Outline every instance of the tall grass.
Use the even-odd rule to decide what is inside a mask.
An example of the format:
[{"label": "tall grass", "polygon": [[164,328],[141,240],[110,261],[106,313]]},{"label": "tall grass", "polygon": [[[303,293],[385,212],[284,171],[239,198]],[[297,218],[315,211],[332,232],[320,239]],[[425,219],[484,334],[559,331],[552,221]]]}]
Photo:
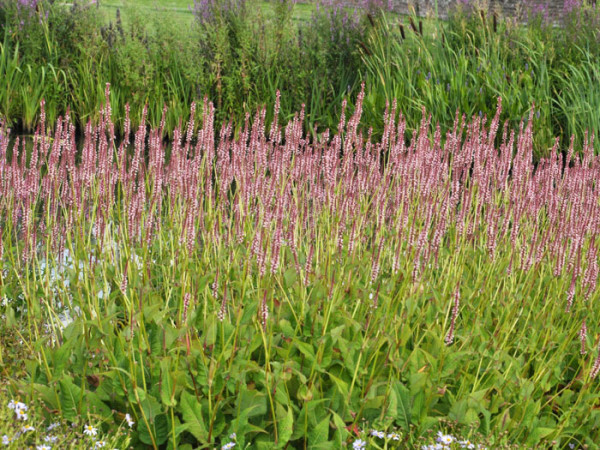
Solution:
[{"label": "tall grass", "polygon": [[597,57],[588,48],[576,48],[580,53],[580,59],[586,62],[580,66],[567,63],[557,76],[558,81],[556,91],[552,97],[555,108],[562,117],[561,122],[565,124],[563,132],[568,135],[583,136],[587,133],[596,143],[600,142],[600,94],[595,87],[600,79],[600,67],[597,62]]},{"label": "tall grass", "polygon": [[[303,110],[280,128],[278,102],[269,128],[263,108],[236,133],[234,122],[217,129],[213,104],[192,105],[189,124],[175,129],[172,151],[167,155],[160,128],[139,127],[117,146],[108,92],[96,126],[87,125],[82,153],[77,152],[71,119],[60,119],[51,135],[38,131],[28,160],[19,142],[10,150],[5,135],[0,142],[1,291],[4,326],[19,333],[28,351],[25,379],[10,379],[12,396],[43,399],[49,419],[59,415],[72,423],[102,423],[103,432],[129,414],[136,423],[130,441],[137,447],[213,448],[234,439],[241,448],[341,448],[359,438],[375,448],[413,448],[428,441],[432,431],[450,431],[500,449],[508,440],[520,445],[595,446],[600,424],[597,402],[599,362],[596,317],[600,208],[596,181],[600,164],[588,142],[582,149],[570,148],[565,160],[556,147],[534,167],[534,113],[516,129],[500,128],[501,106],[492,118],[457,119],[450,129],[433,131],[427,114],[407,145],[407,122],[394,105],[385,112],[382,138],[374,142],[359,130],[365,93],[361,92],[352,112],[344,105],[337,129],[311,139],[303,133]],[[371,429],[398,432],[402,439],[383,441],[366,433]]]},{"label": "tall grass", "polygon": [[419,124],[423,107],[432,112],[434,121],[445,127],[451,126],[456,111],[460,110],[469,116],[493,113],[498,95],[505,99],[502,120],[508,120],[513,127],[534,108],[537,113],[533,117],[536,134],[536,157],[546,155],[552,146],[553,136],[561,136],[561,147],[564,151],[569,145],[569,136],[575,134],[578,146],[582,146],[583,128],[596,131],[600,126],[593,114],[584,120],[577,120],[576,115],[594,107],[587,104],[591,91],[587,88],[595,70],[592,54],[582,50],[569,67],[563,64],[552,34],[562,32],[512,25],[508,22],[493,20],[482,12],[471,17],[461,14],[453,17],[447,24],[441,23],[424,35],[410,31],[410,28],[384,16],[379,26],[373,29],[367,45],[362,49],[363,61],[367,70],[367,106],[373,110],[370,122],[374,122],[378,110],[396,99],[412,125]]}]

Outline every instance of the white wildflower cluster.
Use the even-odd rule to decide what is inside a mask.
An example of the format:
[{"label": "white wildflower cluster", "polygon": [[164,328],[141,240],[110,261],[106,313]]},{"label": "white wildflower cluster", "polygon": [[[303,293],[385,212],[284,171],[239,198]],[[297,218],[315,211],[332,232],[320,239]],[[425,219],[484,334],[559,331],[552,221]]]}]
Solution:
[{"label": "white wildflower cluster", "polygon": [[236,434],[235,433],[231,433],[229,436],[230,440],[231,439],[233,440],[225,444],[221,447],[221,450],[228,450],[233,449],[236,445],[236,443],[234,442],[236,438]]},{"label": "white wildflower cluster", "polygon": [[367,443],[361,439],[357,439],[359,440],[354,441],[352,445],[353,449],[354,450],[362,450],[366,448],[366,445]]},{"label": "white wildflower cluster", "polygon": [[[33,449],[33,446],[25,447],[25,442],[20,442],[19,438],[30,439],[35,438],[38,442],[43,441],[43,443],[35,445],[35,450],[52,450],[52,445],[60,445],[59,437],[52,434],[43,435],[35,434],[40,432],[32,425],[26,422],[21,426],[20,424],[30,419],[28,412],[29,408],[26,404],[19,401],[10,400],[7,408],[15,413],[15,423],[19,425],[16,429],[14,435],[10,436],[7,434],[0,436],[0,446],[6,446],[18,444],[24,444],[17,448],[28,448]],[[92,438],[91,449],[100,449],[108,446],[108,442],[100,437],[97,428],[92,425],[84,425],[83,434]],[[47,426],[45,431],[49,433],[60,427],[60,423],[56,422]],[[125,414],[125,420],[130,428],[135,424],[130,414]],[[77,424],[73,422],[73,428],[78,428]]]},{"label": "white wildflower cluster", "polygon": [[[92,449],[99,449],[103,448],[107,446],[107,441],[103,439],[95,439],[98,435],[98,429],[92,425],[90,424],[84,426],[83,434],[92,438],[93,445]],[[126,414],[126,420],[132,424],[134,423],[129,415],[130,414]],[[76,423],[72,425],[77,426]]]},{"label": "white wildflower cluster", "polygon": [[17,418],[17,420],[21,420],[26,421],[28,418],[27,410],[28,412],[28,406],[25,404],[21,402],[16,402],[13,400],[11,400],[8,405],[8,408],[14,411]]},{"label": "white wildflower cluster", "polygon": [[459,445],[461,449],[470,449],[487,450],[486,447],[472,443],[470,440],[459,440],[451,435],[438,432],[435,444],[428,445],[424,445],[420,448],[423,450],[450,450],[453,443],[455,443]]},{"label": "white wildflower cluster", "polygon": [[383,432],[385,431],[371,430],[370,434],[374,437],[381,439],[386,439],[392,440],[399,441],[401,437],[400,434],[394,432],[385,434],[387,433]]},{"label": "white wildflower cluster", "polygon": [[[29,408],[26,404],[19,401],[10,400],[8,404],[8,408],[14,412],[17,421],[27,421],[29,417],[27,412]],[[1,441],[4,446],[7,446],[24,434],[35,431],[35,427],[29,424],[25,424],[15,434],[12,438],[7,435],[6,434],[2,436]],[[38,449],[45,446],[37,446]]]}]

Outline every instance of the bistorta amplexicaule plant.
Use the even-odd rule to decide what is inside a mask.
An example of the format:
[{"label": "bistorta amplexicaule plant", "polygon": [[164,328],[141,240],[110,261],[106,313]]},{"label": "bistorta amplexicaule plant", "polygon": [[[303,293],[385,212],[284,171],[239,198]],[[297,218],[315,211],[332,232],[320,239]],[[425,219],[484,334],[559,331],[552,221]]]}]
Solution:
[{"label": "bistorta amplexicaule plant", "polygon": [[[25,379],[10,379],[13,394],[43,400],[49,416],[81,423],[132,423],[133,445],[163,448],[167,442],[185,448],[286,448],[332,448],[376,446],[379,438],[357,433],[357,424],[380,432],[388,446],[414,447],[444,419],[487,437],[486,447],[499,448],[504,440],[525,445],[592,445],[600,436],[597,298],[600,158],[592,153],[592,142],[560,152],[557,143],[550,156],[533,165],[532,111],[517,131],[499,127],[500,101],[495,118],[457,116],[452,130],[432,127],[427,113],[409,141],[404,119],[394,104],[384,112],[384,133],[377,143],[360,125],[363,91],[351,112],[343,108],[338,128],[309,139],[303,133],[304,110],[282,127],[276,119],[268,126],[264,108],[242,124],[226,123],[217,131],[211,102],[191,106],[191,122],[175,131],[172,146],[165,146],[163,128],[131,130],[127,117],[125,139],[118,143],[107,100],[98,126],[87,125],[81,151],[77,150],[75,128],[67,114],[49,134],[42,121],[29,146],[22,138],[11,143],[6,130],[0,143],[0,247],[3,324],[18,332],[29,352]],[[457,441],[469,442],[473,435],[461,434]]]}]

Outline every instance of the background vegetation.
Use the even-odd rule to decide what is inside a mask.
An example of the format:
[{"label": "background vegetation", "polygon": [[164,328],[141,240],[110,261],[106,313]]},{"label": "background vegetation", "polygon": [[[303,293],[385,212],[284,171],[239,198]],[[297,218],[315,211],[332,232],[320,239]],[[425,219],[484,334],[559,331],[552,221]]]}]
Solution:
[{"label": "background vegetation", "polygon": [[181,0],[169,2],[77,1],[71,4],[38,0],[20,8],[7,0],[0,7],[3,40],[0,49],[0,113],[16,131],[33,131],[38,121],[41,100],[46,99],[47,124],[53,126],[57,117],[69,111],[81,131],[89,119],[96,120],[106,81],[111,84],[111,105],[119,128],[128,103],[134,126],[144,118],[148,125],[159,126],[164,106],[168,107],[164,132],[170,136],[180,120],[187,120],[190,102],[207,97],[217,105],[217,121],[243,118],[264,104],[271,112],[277,89],[284,93],[280,113],[288,119],[305,104],[307,131],[335,129],[343,97],[353,103],[362,80],[366,82],[365,113],[376,137],[382,134],[381,110],[395,99],[411,126],[419,124],[423,105],[433,114],[433,120],[444,128],[452,124],[457,108],[468,115],[493,114],[498,95],[504,98],[503,118],[515,126],[535,104],[536,157],[547,154],[555,136],[561,137],[561,148],[566,151],[572,134],[581,145],[586,129],[598,137],[600,101],[597,89],[600,51],[600,15],[596,6],[567,1],[560,28],[544,19],[543,11],[528,15],[527,25],[483,12],[482,3],[462,2],[449,21],[422,20],[386,13],[380,8],[385,2],[369,0],[361,10],[344,8],[335,0],[321,0],[318,5],[296,4],[291,0],[272,1],[244,0],[224,2],[198,1],[192,6]]}]

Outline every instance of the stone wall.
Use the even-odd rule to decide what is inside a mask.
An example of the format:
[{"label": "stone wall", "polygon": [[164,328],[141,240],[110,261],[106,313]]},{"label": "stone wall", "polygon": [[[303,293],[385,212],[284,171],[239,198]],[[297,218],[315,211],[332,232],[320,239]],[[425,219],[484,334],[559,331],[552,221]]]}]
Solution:
[{"label": "stone wall", "polygon": [[[446,18],[450,9],[460,3],[466,3],[486,5],[490,13],[495,11],[508,18],[516,18],[522,20],[526,19],[526,10],[537,12],[546,18],[555,21],[559,21],[564,14],[564,10],[565,0],[474,0],[437,0],[437,12],[441,18]],[[436,0],[391,0],[394,10],[399,13],[406,14],[410,14],[414,11],[420,16],[425,16],[430,15],[435,16]],[[360,4],[364,0],[348,0],[348,4]]]},{"label": "stone wall", "polygon": [[[564,15],[564,0],[489,0],[485,2],[479,2],[483,5],[487,5],[487,9],[491,12],[495,11],[501,14],[505,17],[523,19],[525,14],[529,11],[538,13],[547,18],[558,20]],[[430,14],[435,14],[435,0],[392,0],[395,11],[402,13],[409,13],[414,9],[418,15],[423,16]],[[455,0],[437,0],[438,13],[440,17],[447,17],[449,10],[460,1]]]}]

